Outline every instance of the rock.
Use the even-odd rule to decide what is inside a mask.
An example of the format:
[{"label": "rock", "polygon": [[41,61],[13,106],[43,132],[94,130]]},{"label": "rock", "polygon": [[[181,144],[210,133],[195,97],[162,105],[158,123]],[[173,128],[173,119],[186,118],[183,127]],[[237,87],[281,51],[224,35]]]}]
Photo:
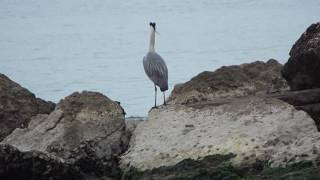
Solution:
[{"label": "rock", "polygon": [[32,116],[39,114],[48,114],[54,109],[55,105],[54,103],[45,101],[41,99],[34,97],[36,96],[26,89],[22,87],[18,84],[14,82],[4,75],[0,73],[0,141],[12,132],[16,128],[23,128],[27,126]]},{"label": "rock", "polygon": [[21,152],[17,149],[9,145],[0,144],[0,179],[4,180],[23,179],[43,179],[65,180],[63,179],[77,180],[86,179],[83,173],[69,164],[64,162],[60,159],[49,156],[44,153],[36,151],[25,152]]},{"label": "rock", "polygon": [[[193,78],[188,82],[177,85],[169,99],[169,105],[151,110],[146,121],[139,123],[133,132],[128,151],[123,154],[120,161],[120,165],[124,172],[124,179],[152,179],[156,180],[187,179],[282,179],[295,177],[300,178],[313,178],[319,176],[319,168],[313,164],[320,164],[320,135],[315,124],[320,113],[318,104],[320,99],[319,90],[315,89],[302,91],[288,91],[288,85],[281,75],[282,66],[273,59],[265,63],[259,62],[237,66],[223,67],[214,72],[204,72]],[[301,168],[298,172],[296,168]]]},{"label": "rock", "polygon": [[289,53],[290,56],[298,56],[305,53],[315,50],[319,50],[318,49],[320,46],[320,22],[316,22],[318,23],[312,24],[307,28],[307,29],[295,43]]},{"label": "rock", "polygon": [[126,180],[176,180],[181,179],[194,180],[192,179],[201,180],[214,180],[218,179],[229,180],[239,179],[254,180],[274,180],[295,179],[299,180],[301,179],[312,180],[319,179],[320,175],[320,160],[312,161],[306,161],[292,164],[285,167],[270,168],[265,162],[258,162],[251,166],[241,168],[232,166],[229,161],[234,155],[230,154],[228,155],[214,155],[208,156],[200,160],[186,159],[173,166],[164,166],[150,170],[142,171],[132,168],[124,174],[123,179]]},{"label": "rock", "polygon": [[65,160],[78,167],[85,173],[93,173],[97,176],[107,175],[116,177],[120,174],[117,157],[126,150],[128,145],[128,139],[124,117],[124,112],[121,106],[100,93],[83,91],[82,93],[75,92],[58,103],[56,109],[48,115],[40,115],[33,118],[27,128],[23,129],[16,129],[14,132],[4,139],[2,143],[13,145],[22,151],[28,151],[35,150],[51,154]]},{"label": "rock", "polygon": [[292,91],[297,91],[292,93],[288,92],[279,96],[283,99],[283,100],[295,106],[297,109],[306,111],[315,121],[319,130],[320,130],[320,98],[318,97],[319,89],[309,90],[315,88],[320,88],[320,70],[320,21],[308,27],[307,29],[295,43],[290,51],[290,57],[287,63],[283,67],[282,72],[281,70],[283,76],[287,81]]},{"label": "rock", "polygon": [[268,88],[267,93],[268,94],[283,92],[285,92],[289,90],[289,87],[286,81],[286,80],[281,77],[280,77],[273,79],[271,85],[272,86]]},{"label": "rock", "polygon": [[142,172],[138,170],[133,168],[129,171],[124,174],[124,179],[137,180],[146,180],[150,179],[155,180],[174,180],[179,179],[183,180],[188,179],[188,180],[199,179],[199,180],[210,179],[222,179],[226,180],[228,179],[232,180],[237,179],[242,179],[238,172],[238,170],[231,166],[228,161],[235,156],[231,154],[229,155],[218,155],[208,156],[201,160],[186,159],[173,166],[164,166],[150,170],[147,170]]},{"label": "rock", "polygon": [[314,122],[305,112],[296,110],[294,107],[278,99],[253,96],[246,96],[248,97],[229,99],[222,99],[211,102],[204,101],[200,103],[184,105],[174,104],[163,106],[150,112],[147,121],[140,123],[135,130],[130,143],[130,147],[126,153],[121,157],[121,166],[125,172],[131,168],[135,168],[140,171],[157,168],[164,166],[173,166],[186,159],[200,160],[211,155],[224,155],[233,154],[236,156],[230,159],[232,166],[238,167],[249,166],[258,162],[264,162],[272,167],[285,166],[289,164],[306,160],[313,160],[319,157],[320,153],[320,135],[316,127]]},{"label": "rock", "polygon": [[307,28],[306,33],[305,31],[293,46],[290,52],[290,57],[288,61],[284,66],[282,70],[282,75],[287,81],[289,85],[291,90],[300,90],[314,88],[320,88],[320,70],[319,72],[320,66],[320,22],[313,24]]},{"label": "rock", "polygon": [[145,121],[145,119],[143,118],[135,118],[135,120],[132,120],[130,117],[130,121],[127,117],[126,122],[126,128],[129,133],[130,133],[130,137],[131,135],[139,124]]},{"label": "rock", "polygon": [[298,110],[302,110],[306,112],[312,117],[315,122],[318,129],[320,132],[320,88],[316,89],[310,89],[298,91],[284,91],[280,93],[276,93],[268,95],[268,97],[271,97],[279,99],[284,101],[292,105]]},{"label": "rock", "polygon": [[247,64],[243,64],[238,66],[224,66],[213,72],[206,71],[196,76],[186,83],[175,86],[169,99],[170,103],[185,104],[193,103],[201,101],[208,101],[213,100],[217,98],[223,98],[238,97],[256,94],[258,92],[263,91],[267,92],[272,91],[277,91],[281,88],[286,88],[286,84],[282,85],[285,87],[278,87],[280,83],[273,87],[273,82],[277,81],[278,83],[282,79],[280,71],[281,71],[282,65],[275,60],[271,59],[265,63],[260,61]]}]

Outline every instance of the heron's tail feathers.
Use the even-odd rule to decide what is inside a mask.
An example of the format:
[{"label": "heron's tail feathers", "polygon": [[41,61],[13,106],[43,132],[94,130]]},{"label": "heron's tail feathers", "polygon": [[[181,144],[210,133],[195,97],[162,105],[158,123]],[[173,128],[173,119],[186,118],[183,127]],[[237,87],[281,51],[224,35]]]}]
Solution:
[{"label": "heron's tail feathers", "polygon": [[160,90],[163,92],[167,90],[168,90],[168,84],[164,84],[166,85],[160,86]]}]

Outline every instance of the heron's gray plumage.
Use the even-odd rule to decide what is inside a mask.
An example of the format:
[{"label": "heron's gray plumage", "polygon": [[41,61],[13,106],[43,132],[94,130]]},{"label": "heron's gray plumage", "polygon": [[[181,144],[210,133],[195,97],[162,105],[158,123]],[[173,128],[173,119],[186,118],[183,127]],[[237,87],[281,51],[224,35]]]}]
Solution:
[{"label": "heron's gray plumage", "polygon": [[154,107],[157,107],[156,103],[157,97],[157,88],[156,86],[160,87],[160,89],[163,93],[163,97],[164,103],[162,104],[166,105],[165,95],[165,91],[168,90],[168,70],[165,62],[161,56],[155,52],[155,40],[156,24],[155,22],[151,22],[149,23],[150,27],[150,36],[149,51],[143,59],[143,64],[145,72],[150,79],[154,84],[155,92],[155,101]]},{"label": "heron's gray plumage", "polygon": [[144,69],[147,75],[150,79],[152,81],[158,86],[159,86],[161,91],[165,91],[168,90],[168,70],[166,65],[165,62],[160,55],[155,52],[148,52],[144,58],[143,59],[143,63]]}]

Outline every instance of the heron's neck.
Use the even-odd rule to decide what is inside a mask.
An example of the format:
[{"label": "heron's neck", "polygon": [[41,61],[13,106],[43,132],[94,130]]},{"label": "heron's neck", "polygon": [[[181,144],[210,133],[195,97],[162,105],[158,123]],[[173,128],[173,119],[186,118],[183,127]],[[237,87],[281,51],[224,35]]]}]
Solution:
[{"label": "heron's neck", "polygon": [[155,31],[151,26],[150,38],[149,47],[149,51],[151,52],[155,52]]}]

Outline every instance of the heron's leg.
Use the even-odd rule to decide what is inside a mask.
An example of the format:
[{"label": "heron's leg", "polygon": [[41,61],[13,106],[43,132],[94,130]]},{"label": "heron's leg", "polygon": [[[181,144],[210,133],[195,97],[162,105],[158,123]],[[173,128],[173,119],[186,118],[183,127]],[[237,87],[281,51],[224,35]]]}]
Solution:
[{"label": "heron's leg", "polygon": [[163,91],[163,95],[164,101],[163,105],[166,105],[165,96],[165,91]]},{"label": "heron's leg", "polygon": [[157,89],[155,84],[154,83],[155,91],[155,102],[154,106],[156,109],[157,105],[156,107],[157,94]]}]

